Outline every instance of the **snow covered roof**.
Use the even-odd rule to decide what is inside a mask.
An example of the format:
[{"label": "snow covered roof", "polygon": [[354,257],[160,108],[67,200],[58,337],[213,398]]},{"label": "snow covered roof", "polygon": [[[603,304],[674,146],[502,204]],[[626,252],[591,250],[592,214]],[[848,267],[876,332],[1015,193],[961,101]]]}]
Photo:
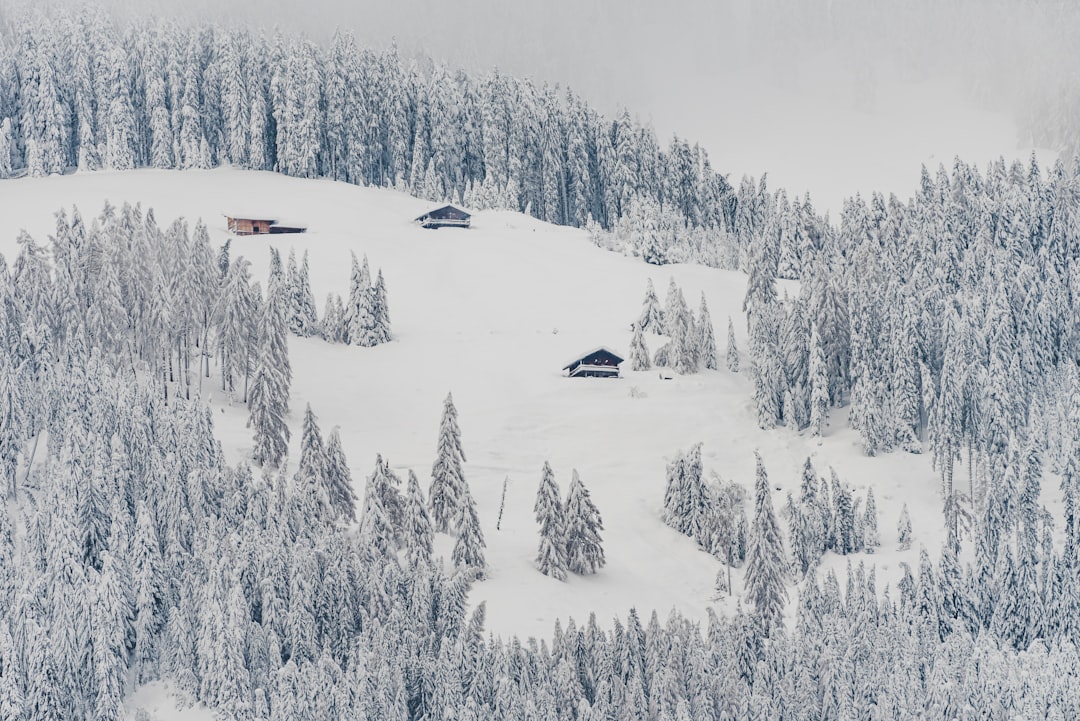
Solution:
[{"label": "snow covered roof", "polygon": [[468,212],[451,205],[446,205],[427,212],[416,218],[416,222],[427,218],[444,219],[468,219],[472,216]]},{"label": "snow covered roof", "polygon": [[625,361],[622,357],[605,346],[600,346],[589,351],[579,356],[562,367],[564,371],[592,356],[599,353],[606,353],[612,357],[616,365]]},{"label": "snow covered roof", "polygon": [[273,214],[259,213],[246,213],[224,212],[221,214],[229,219],[240,220],[257,220],[272,223],[280,223]]}]

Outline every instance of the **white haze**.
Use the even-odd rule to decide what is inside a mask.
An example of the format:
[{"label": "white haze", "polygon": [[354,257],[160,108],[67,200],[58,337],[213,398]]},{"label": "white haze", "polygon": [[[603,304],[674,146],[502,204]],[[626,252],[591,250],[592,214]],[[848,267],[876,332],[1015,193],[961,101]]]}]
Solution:
[{"label": "white haze", "polygon": [[907,197],[916,188],[920,165],[950,164],[954,155],[982,164],[998,156],[1026,157],[1038,142],[1021,128],[1035,93],[1051,93],[1079,67],[1080,10],[1073,3],[1036,0],[628,0],[553,0],[525,3],[514,0],[395,0],[391,2],[326,0],[190,0],[181,7],[169,0],[113,0],[105,5],[121,11],[217,20],[305,34],[322,42],[338,27],[352,31],[362,43],[378,48],[396,42],[403,52],[428,56],[471,71],[485,72],[495,65],[507,73],[571,87],[606,114],[625,108],[653,126],[664,144],[676,133],[708,149],[715,168],[737,178],[769,171],[770,187],[784,186],[793,192],[811,191],[819,208],[838,209],[843,196],[877,189]]}]

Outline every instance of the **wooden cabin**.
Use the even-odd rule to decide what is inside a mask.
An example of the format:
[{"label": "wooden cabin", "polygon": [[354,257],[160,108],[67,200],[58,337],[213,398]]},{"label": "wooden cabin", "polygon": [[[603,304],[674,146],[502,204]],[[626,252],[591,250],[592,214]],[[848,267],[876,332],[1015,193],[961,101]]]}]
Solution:
[{"label": "wooden cabin", "polygon": [[450,205],[430,211],[414,219],[422,228],[434,229],[445,227],[451,227],[470,228],[471,215],[465,211]]},{"label": "wooden cabin", "polygon": [[306,232],[306,228],[292,223],[284,223],[275,219],[226,216],[229,231],[240,236],[267,234],[300,233]]},{"label": "wooden cabin", "polygon": [[605,347],[599,347],[568,363],[563,369],[568,371],[568,377],[619,377],[619,365],[625,360]]}]

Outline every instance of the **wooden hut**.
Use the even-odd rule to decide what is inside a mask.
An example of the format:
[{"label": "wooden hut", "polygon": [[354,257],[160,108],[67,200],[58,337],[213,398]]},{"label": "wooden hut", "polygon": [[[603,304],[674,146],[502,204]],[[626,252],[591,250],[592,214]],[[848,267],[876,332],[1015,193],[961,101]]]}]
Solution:
[{"label": "wooden hut", "polygon": [[568,377],[619,377],[619,365],[625,360],[605,347],[599,347],[568,363],[562,370],[568,371]]},{"label": "wooden hut", "polygon": [[471,215],[465,211],[451,205],[447,205],[428,212],[416,218],[415,222],[424,228],[433,229],[444,227],[451,227],[470,228]]},{"label": "wooden hut", "polygon": [[239,236],[266,234],[301,233],[306,232],[306,228],[294,223],[286,223],[275,219],[232,216],[226,216],[229,231]]}]

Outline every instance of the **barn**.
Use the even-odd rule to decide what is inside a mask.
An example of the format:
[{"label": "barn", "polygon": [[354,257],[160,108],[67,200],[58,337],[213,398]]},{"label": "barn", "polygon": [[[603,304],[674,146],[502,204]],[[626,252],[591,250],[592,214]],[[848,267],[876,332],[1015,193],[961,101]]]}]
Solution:
[{"label": "barn", "polygon": [[228,230],[232,233],[240,236],[266,234],[301,233],[306,232],[306,228],[294,223],[288,223],[275,219],[260,217],[226,215]]},{"label": "barn", "polygon": [[451,227],[470,228],[471,215],[467,212],[451,205],[447,205],[428,212],[416,218],[415,222],[424,228],[433,229],[444,227]]},{"label": "barn", "polygon": [[564,366],[563,370],[568,371],[568,377],[619,377],[619,365],[625,360],[606,347],[599,347],[583,355]]}]

